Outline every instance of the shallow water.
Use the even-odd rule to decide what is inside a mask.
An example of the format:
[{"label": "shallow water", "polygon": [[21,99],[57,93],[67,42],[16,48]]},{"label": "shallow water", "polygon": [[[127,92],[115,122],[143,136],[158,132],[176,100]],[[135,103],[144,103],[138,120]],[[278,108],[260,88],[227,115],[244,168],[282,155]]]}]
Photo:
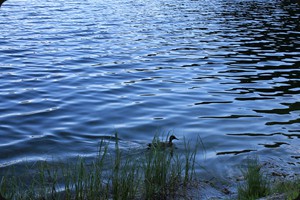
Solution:
[{"label": "shallow water", "polygon": [[[235,0],[185,0],[181,1],[167,0],[106,0],[30,1],[16,0],[5,2],[0,10],[0,163],[2,168],[26,161],[35,161],[55,158],[70,159],[79,155],[91,157],[96,154],[99,141],[117,130],[122,141],[123,149],[142,148],[157,132],[172,131],[180,138],[196,140],[199,135],[204,143],[205,152],[199,152],[199,162],[205,161],[205,165],[211,166],[222,174],[224,168],[223,161],[235,166],[250,154],[257,153],[265,159],[276,159],[296,168],[299,157],[300,115],[300,29],[299,25],[300,5],[291,1],[251,0],[247,1]],[[180,150],[183,146],[182,141],[176,141]]]}]

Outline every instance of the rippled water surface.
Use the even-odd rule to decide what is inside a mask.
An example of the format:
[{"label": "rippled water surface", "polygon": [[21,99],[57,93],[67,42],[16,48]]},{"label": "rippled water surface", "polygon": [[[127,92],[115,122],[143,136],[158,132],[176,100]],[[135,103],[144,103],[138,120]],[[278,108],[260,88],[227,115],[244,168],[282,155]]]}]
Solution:
[{"label": "rippled water surface", "polygon": [[[179,138],[196,139],[199,134],[205,146],[205,158],[215,164],[224,159],[234,160],[239,156],[259,152],[266,157],[273,156],[295,165],[299,157],[300,115],[300,5],[291,1],[251,0],[89,0],[28,1],[17,0],[5,2],[0,11],[0,168],[24,161],[49,159],[54,157],[71,158],[78,155],[93,156],[97,151],[98,142],[105,136],[113,134],[116,129],[124,144],[124,149],[141,148],[150,140],[157,131],[173,131]],[[183,141],[178,140],[179,150]]]}]

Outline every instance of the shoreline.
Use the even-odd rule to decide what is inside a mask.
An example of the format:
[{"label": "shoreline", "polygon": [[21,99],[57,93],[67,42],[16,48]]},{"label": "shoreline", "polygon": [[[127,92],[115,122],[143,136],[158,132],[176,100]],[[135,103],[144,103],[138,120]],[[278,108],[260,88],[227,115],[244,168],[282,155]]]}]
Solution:
[{"label": "shoreline", "polygon": [[[259,156],[247,157],[239,167],[234,166],[234,175],[225,171],[221,174],[216,173],[210,166],[197,166],[195,158],[199,146],[191,146],[189,141],[184,140],[184,151],[180,152],[163,149],[145,150],[138,155],[126,156],[119,147],[119,141],[116,140],[114,146],[114,152],[108,152],[108,143],[100,142],[98,157],[93,161],[87,161],[82,157],[78,157],[76,161],[70,162],[65,161],[52,163],[48,161],[43,161],[25,168],[33,174],[26,175],[32,177],[32,182],[28,181],[28,177],[23,177],[23,183],[21,177],[15,174],[13,168],[12,173],[2,177],[0,184],[0,193],[8,199],[16,199],[28,195],[36,191],[39,199],[74,199],[74,195],[83,199],[98,199],[99,195],[104,195],[103,199],[119,199],[125,197],[129,197],[133,199],[151,199],[163,195],[164,199],[241,199],[241,188],[249,179],[247,174],[252,173],[251,177],[256,176],[255,184],[259,184],[260,179],[267,182],[264,195],[258,195],[262,200],[267,199],[293,199],[299,194],[300,180],[298,174],[290,170],[277,160],[269,159],[269,161],[259,161]],[[294,188],[285,186],[291,184],[296,186]],[[251,167],[257,169],[251,172]],[[197,171],[198,167],[203,169]],[[155,141],[160,138],[154,138]],[[202,141],[197,144],[203,144]],[[222,164],[222,158],[219,163]]]}]

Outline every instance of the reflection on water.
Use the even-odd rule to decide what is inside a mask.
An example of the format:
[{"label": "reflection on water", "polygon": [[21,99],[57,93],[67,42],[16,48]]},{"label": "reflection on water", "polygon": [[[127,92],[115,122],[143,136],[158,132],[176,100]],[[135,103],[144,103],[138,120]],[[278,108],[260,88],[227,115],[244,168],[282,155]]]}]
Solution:
[{"label": "reflection on water", "polygon": [[199,135],[204,141],[208,162],[214,164],[227,156],[249,155],[253,152],[269,156],[281,154],[288,162],[295,162],[298,155],[297,143],[300,135],[299,124],[300,49],[299,4],[293,1],[242,1],[236,0],[222,1],[218,0],[150,1],[72,1],[40,2],[8,1],[1,7],[0,18],[1,29],[0,34],[0,136],[0,166],[6,166],[17,161],[47,159],[53,157],[72,157],[76,155],[91,156],[97,154],[97,146],[102,137],[110,135],[117,129],[121,139],[142,148],[154,135],[159,129],[171,129],[180,137],[195,138]]}]

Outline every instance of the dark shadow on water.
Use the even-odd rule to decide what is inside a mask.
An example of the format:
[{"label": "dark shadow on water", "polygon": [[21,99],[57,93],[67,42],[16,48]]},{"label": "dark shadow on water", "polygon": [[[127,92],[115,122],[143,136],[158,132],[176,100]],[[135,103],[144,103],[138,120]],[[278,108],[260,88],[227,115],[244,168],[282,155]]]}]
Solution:
[{"label": "dark shadow on water", "polygon": [[284,142],[276,142],[273,144],[258,144],[264,146],[266,148],[277,148],[281,146],[282,145],[290,145],[288,143]]},{"label": "dark shadow on water", "polygon": [[254,137],[263,136],[269,136],[280,135],[283,133],[270,133],[272,134],[264,133],[238,133],[236,134],[226,134],[230,136],[230,135],[233,136],[250,136]]},{"label": "dark shadow on water", "polygon": [[231,151],[219,152],[215,154],[218,155],[229,155],[227,154],[236,155],[246,153],[252,152],[257,150],[253,150],[247,149],[245,150],[235,151]]}]

